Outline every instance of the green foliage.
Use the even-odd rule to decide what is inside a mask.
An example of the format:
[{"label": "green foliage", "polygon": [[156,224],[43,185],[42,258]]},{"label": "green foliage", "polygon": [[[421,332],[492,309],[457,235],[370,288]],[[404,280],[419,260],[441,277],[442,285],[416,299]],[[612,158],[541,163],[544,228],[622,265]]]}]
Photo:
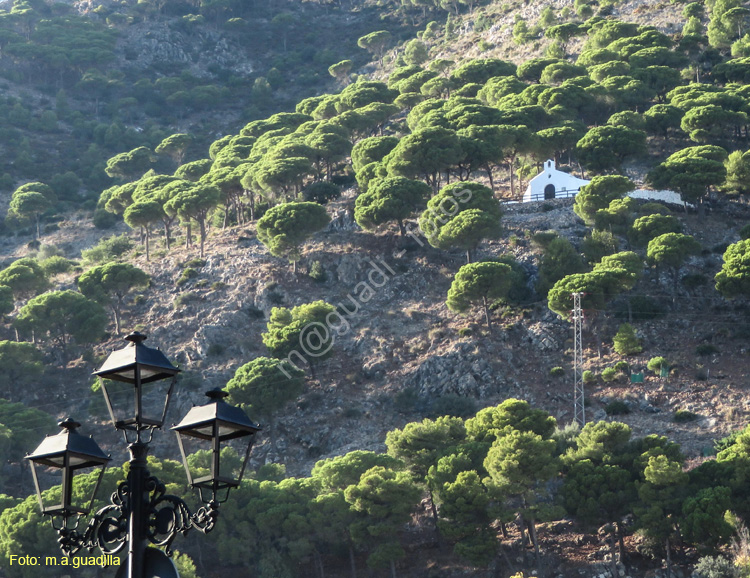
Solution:
[{"label": "green foliage", "polygon": [[354,171],[358,173],[367,165],[374,162],[380,162],[388,153],[392,151],[399,142],[397,138],[392,136],[367,137],[355,144],[351,151],[351,158]]},{"label": "green foliage", "polygon": [[[52,416],[40,410],[28,407],[22,403],[13,403],[5,399],[0,399],[0,424],[6,427],[10,432],[10,444],[5,458],[14,462],[18,461],[27,453],[34,449],[37,444],[40,433],[45,432],[55,432],[55,421]],[[7,347],[5,351],[7,359]]]},{"label": "green foliage", "polygon": [[475,414],[477,410],[476,407],[476,402],[473,398],[461,396],[456,394],[446,394],[435,399],[430,406],[430,412],[431,416],[436,417],[449,416],[454,417],[465,418]]},{"label": "green foliage", "polygon": [[310,202],[315,202],[319,204],[324,205],[330,201],[339,198],[341,195],[341,188],[337,185],[331,182],[323,181],[317,181],[310,184],[303,189],[302,193],[305,201]]},{"label": "green foliage", "polygon": [[564,368],[558,366],[556,367],[551,368],[549,373],[551,377],[561,378],[565,376],[565,372]]},{"label": "green foliage", "polygon": [[113,311],[116,331],[119,335],[121,331],[121,322],[122,310],[127,296],[134,291],[147,287],[150,281],[149,275],[135,266],[125,263],[109,263],[92,268],[82,274],[77,281],[79,289],[83,295],[102,305],[108,305]]},{"label": "green foliage", "polygon": [[603,382],[611,382],[615,380],[617,376],[617,370],[613,367],[609,367],[602,370],[601,375]]},{"label": "green foliage", "polygon": [[30,300],[21,308],[15,322],[21,332],[33,330],[37,339],[46,337],[61,350],[64,359],[67,358],[71,339],[80,344],[91,343],[101,338],[106,324],[106,314],[100,305],[78,293],[68,290],[42,294]]},{"label": "green foliage", "polygon": [[607,256],[616,252],[618,248],[618,242],[617,238],[611,231],[594,229],[585,235],[582,245],[582,251],[587,262],[591,264],[596,263],[600,261]]},{"label": "green foliage", "polygon": [[53,276],[70,272],[75,263],[61,256],[51,256],[41,261],[40,264],[47,276],[51,277]]},{"label": "green foliage", "polygon": [[305,242],[315,233],[321,230],[330,222],[330,218],[324,208],[316,203],[304,202],[292,202],[276,206],[267,211],[257,224],[258,239],[263,243],[274,256],[287,259],[294,264],[301,258],[301,245]]},{"label": "green foliage", "polygon": [[[375,467],[364,473],[358,484],[350,486],[344,492],[345,498],[354,511],[367,515],[351,527],[352,540],[359,545],[369,547],[371,551],[367,560],[368,566],[378,568],[404,556],[405,552],[395,537],[396,530],[407,521],[416,499],[419,495],[419,489],[413,483],[406,472],[394,472],[381,467]],[[388,504],[383,506],[381,495],[389,495]]]},{"label": "green foliage", "polygon": [[490,189],[478,183],[470,182],[459,182],[446,186],[427,203],[427,208],[420,217],[419,222],[420,229],[432,246],[443,249],[460,248],[468,252],[467,257],[483,238],[496,238],[500,233],[500,219],[503,211]]},{"label": "green foliage", "polygon": [[619,372],[623,372],[624,373],[629,371],[629,366],[628,362],[624,361],[620,360],[622,361],[619,361],[614,365],[614,369]]},{"label": "green foliage", "polygon": [[472,263],[462,266],[456,274],[447,295],[446,305],[451,311],[462,312],[467,310],[471,305],[480,304],[484,307],[486,324],[491,328],[491,323],[489,313],[489,301],[506,298],[511,288],[513,271],[510,266],[502,263],[490,262],[482,262],[480,263]]},{"label": "green foliage", "polygon": [[[724,262],[721,271],[715,275],[716,288],[721,294],[728,298],[750,295],[750,240],[742,240],[729,246],[725,252],[723,258]],[[0,272],[0,284],[4,283]]]},{"label": "green foliage", "polygon": [[562,317],[566,319],[570,317],[573,305],[571,294],[575,292],[583,293],[581,304],[584,309],[595,311],[603,310],[608,302],[622,291],[627,289],[633,277],[623,274],[623,270],[602,269],[593,271],[589,273],[580,273],[568,275],[557,282],[548,292],[548,307]]},{"label": "green foliage", "polygon": [[100,264],[109,262],[119,260],[133,248],[133,243],[125,234],[118,236],[112,236],[107,238],[103,238],[95,245],[89,249],[84,250],[80,253],[84,261],[89,264]]},{"label": "green foliage", "polygon": [[27,298],[38,294],[50,287],[46,272],[37,260],[29,258],[22,258],[16,260],[0,272],[0,286],[4,286],[10,288],[15,298],[18,299]]},{"label": "green foliage", "polygon": [[149,169],[152,163],[152,152],[146,147],[139,147],[130,151],[118,154],[108,160],[105,171],[108,176],[119,178],[125,181],[132,181],[137,179],[144,175]]},{"label": "green foliage", "polygon": [[539,279],[537,285],[537,291],[542,295],[546,295],[555,284],[566,276],[584,271],[585,267],[583,260],[579,254],[567,239],[560,237],[550,242],[543,254],[539,266]]},{"label": "green foliage", "polygon": [[592,384],[596,383],[597,379],[596,375],[593,371],[589,370],[585,370],[582,374],[582,379],[584,384]]},{"label": "green foliage", "polygon": [[709,343],[707,344],[699,344],[696,348],[696,355],[701,356],[706,356],[715,354],[719,353],[719,349],[714,345]]},{"label": "green foliage", "polygon": [[674,190],[680,193],[684,201],[695,203],[703,197],[711,186],[717,186],[725,181],[727,172],[724,162],[727,157],[726,151],[720,147],[712,145],[685,148],[673,154],[665,161],[650,171],[647,178],[652,185],[658,188],[664,188]]},{"label": "green foliage", "polygon": [[274,357],[285,358],[293,364],[300,360],[311,364],[316,360],[321,360],[330,356],[335,337],[334,332],[340,328],[341,317],[332,305],[320,300],[291,308],[273,307],[267,325],[267,332],[261,335],[263,342]]},{"label": "green foliage", "polygon": [[256,419],[272,419],[281,409],[300,395],[303,387],[304,373],[287,361],[262,357],[258,357],[252,361],[243,365],[236,370],[234,376],[226,383],[226,389],[230,396],[232,402],[247,410]]},{"label": "green foliage", "polygon": [[621,355],[633,355],[641,352],[643,348],[639,338],[637,336],[634,329],[630,324],[625,323],[620,325],[619,329],[613,339],[615,351]]},{"label": "green foliage", "polygon": [[673,417],[673,421],[676,423],[684,423],[694,421],[700,416],[690,411],[682,409],[679,409],[674,412]]},{"label": "green foliage", "polygon": [[640,155],[645,149],[646,136],[644,132],[621,126],[600,126],[590,129],[582,139],[576,144],[577,154],[580,162],[588,169],[595,173],[599,173],[619,168],[624,160]]},{"label": "green foliage", "polygon": [[4,384],[2,391],[7,395],[11,396],[11,390],[18,390],[33,383],[43,372],[43,361],[41,352],[31,343],[10,341],[0,341],[0,383]]},{"label": "green foliage", "polygon": [[675,289],[678,279],[678,270],[684,263],[688,256],[699,253],[701,246],[693,237],[679,233],[666,233],[652,239],[648,244],[647,251],[647,257],[650,262],[658,266],[667,268],[672,270]]},{"label": "green foliage", "polygon": [[465,424],[467,436],[471,439],[480,442],[491,442],[515,430],[523,432],[530,432],[539,436],[544,439],[550,438],[555,430],[556,420],[545,411],[533,408],[525,401],[512,398],[503,401],[499,406],[485,408],[479,411],[474,418],[466,420]]},{"label": "green foliage", "polygon": [[665,358],[661,356],[657,356],[650,359],[647,364],[647,368],[652,371],[657,375],[661,375],[662,368],[667,368],[668,370],[670,366],[668,362]]},{"label": "green foliage", "polygon": [[724,162],[727,173],[726,181],[721,185],[721,191],[730,196],[750,194],[750,150],[744,153],[741,151],[732,151]]},{"label": "green foliage", "polygon": [[695,572],[702,578],[733,578],[734,574],[734,564],[729,560],[722,556],[702,556],[695,565]]},{"label": "green foliage", "polygon": [[326,271],[321,262],[316,260],[311,265],[308,274],[312,279],[320,283],[324,283],[327,279],[327,275]]},{"label": "green foliage", "polygon": [[402,236],[406,236],[406,229],[402,221],[409,217],[414,211],[423,206],[430,193],[430,187],[422,182],[399,177],[389,177],[384,179],[370,182],[367,191],[356,198],[354,217],[359,225],[366,229],[371,229],[390,221],[397,221]]},{"label": "green foliage", "polygon": [[386,436],[386,445],[388,449],[388,455],[404,463],[406,467],[416,481],[421,483],[427,475],[429,469],[447,449],[464,441],[466,434],[463,419],[456,417],[442,416],[433,420],[425,419],[421,422],[412,422],[406,425],[403,430],[397,429],[390,431]]}]

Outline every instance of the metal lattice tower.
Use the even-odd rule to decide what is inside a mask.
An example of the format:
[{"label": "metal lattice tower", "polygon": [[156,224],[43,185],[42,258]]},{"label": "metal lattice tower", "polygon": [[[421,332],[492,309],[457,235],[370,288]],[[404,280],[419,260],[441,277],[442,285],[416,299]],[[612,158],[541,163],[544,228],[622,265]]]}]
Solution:
[{"label": "metal lattice tower", "polygon": [[574,304],[573,314],[574,328],[574,421],[582,427],[586,424],[585,413],[585,405],[583,375],[583,359],[582,336],[583,314],[581,307],[581,299],[583,292],[572,293]]}]

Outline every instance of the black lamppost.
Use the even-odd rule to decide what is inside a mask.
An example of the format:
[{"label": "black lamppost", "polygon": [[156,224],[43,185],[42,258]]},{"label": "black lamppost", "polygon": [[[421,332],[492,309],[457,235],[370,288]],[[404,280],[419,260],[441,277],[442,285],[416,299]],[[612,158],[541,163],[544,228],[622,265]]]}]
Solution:
[{"label": "black lamppost", "polygon": [[[110,504],[97,511],[86,525],[85,520],[109,458],[90,437],[86,438],[75,430],[81,425],[69,418],[59,424],[64,430],[55,436],[48,436],[27,459],[31,461],[36,490],[43,514],[50,516],[53,528],[59,533],[60,548],[66,556],[81,550],[99,548],[103,554],[115,554],[128,545],[127,563],[117,572],[117,578],[178,577],[177,572],[170,560],[172,542],[178,534],[186,534],[191,528],[206,533],[214,528],[220,503],[226,500],[229,490],[240,484],[256,434],[261,428],[249,420],[243,411],[224,402],[227,393],[218,390],[208,391],[209,402],[203,406],[193,407],[175,428],[190,486],[198,488],[203,505],[193,514],[181,498],[166,494],[165,486],[147,470],[147,454],[154,430],[162,427],[179,370],[158,350],[144,345],[145,335],[136,332],[127,336],[129,345],[112,353],[95,374],[99,377],[107,406],[115,428],[122,431],[130,454],[128,477],[112,495]],[[246,444],[240,474],[233,476],[220,468],[221,448],[226,442],[243,437]],[[209,445],[211,460],[209,474],[193,477],[185,447],[194,441]],[[86,504],[74,503],[74,478],[77,472],[94,468],[101,468],[90,501]],[[43,493],[38,472],[44,467],[62,475],[60,503],[45,504],[45,500],[57,496],[54,492]],[[148,546],[149,542],[157,546],[165,546],[166,554]],[[149,408],[154,402],[158,402],[157,412]]]}]

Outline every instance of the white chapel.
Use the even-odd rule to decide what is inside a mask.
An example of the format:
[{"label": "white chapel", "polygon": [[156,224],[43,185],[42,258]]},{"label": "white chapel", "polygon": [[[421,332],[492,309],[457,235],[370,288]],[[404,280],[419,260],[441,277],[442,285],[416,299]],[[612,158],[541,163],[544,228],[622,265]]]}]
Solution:
[{"label": "white chapel", "polygon": [[547,160],[544,164],[544,170],[530,181],[523,197],[523,202],[527,202],[549,200],[559,198],[570,198],[575,197],[582,187],[589,184],[590,180],[580,179],[570,174],[556,169],[554,160]]}]

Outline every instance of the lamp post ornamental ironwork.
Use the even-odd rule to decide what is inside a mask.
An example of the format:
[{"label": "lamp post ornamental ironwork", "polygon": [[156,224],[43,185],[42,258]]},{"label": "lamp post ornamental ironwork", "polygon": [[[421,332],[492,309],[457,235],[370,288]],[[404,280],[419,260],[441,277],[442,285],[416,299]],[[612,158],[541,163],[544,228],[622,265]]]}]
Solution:
[{"label": "lamp post ornamental ironwork", "polygon": [[[167,556],[171,556],[171,544],[178,534],[185,534],[193,528],[205,534],[214,529],[220,504],[226,500],[230,489],[239,486],[259,427],[240,409],[225,403],[226,392],[214,390],[207,393],[209,400],[205,405],[193,407],[174,429],[176,435],[190,486],[199,489],[202,506],[193,513],[182,498],[167,493],[164,484],[148,472],[147,457],[154,430],[162,428],[179,371],[160,350],[144,345],[146,335],[136,332],[126,336],[129,345],[112,353],[94,375],[98,376],[112,422],[122,432],[130,454],[128,476],[111,496],[111,503],[100,509],[85,523],[109,459],[93,439],[76,432],[80,424],[69,418],[59,424],[63,431],[47,438],[26,458],[31,462],[35,486],[43,515],[50,516],[52,525],[59,534],[59,545],[64,554],[70,556],[82,550],[99,548],[103,554],[117,554],[127,545],[127,563],[117,574],[118,578],[147,578],[157,575],[178,575]],[[221,469],[221,449],[231,440],[245,440],[244,457],[238,476]],[[200,476],[191,471],[186,448],[193,441],[204,442],[209,446],[211,461],[209,474]],[[83,504],[74,503],[74,483],[76,474],[90,468],[99,468],[99,474],[90,500]],[[60,503],[45,505],[50,495],[41,488],[39,470],[45,468],[57,470],[62,474]],[[153,414],[144,399],[154,397],[159,390],[164,398],[163,405]],[[148,543],[165,548],[166,554],[148,547]]]}]

